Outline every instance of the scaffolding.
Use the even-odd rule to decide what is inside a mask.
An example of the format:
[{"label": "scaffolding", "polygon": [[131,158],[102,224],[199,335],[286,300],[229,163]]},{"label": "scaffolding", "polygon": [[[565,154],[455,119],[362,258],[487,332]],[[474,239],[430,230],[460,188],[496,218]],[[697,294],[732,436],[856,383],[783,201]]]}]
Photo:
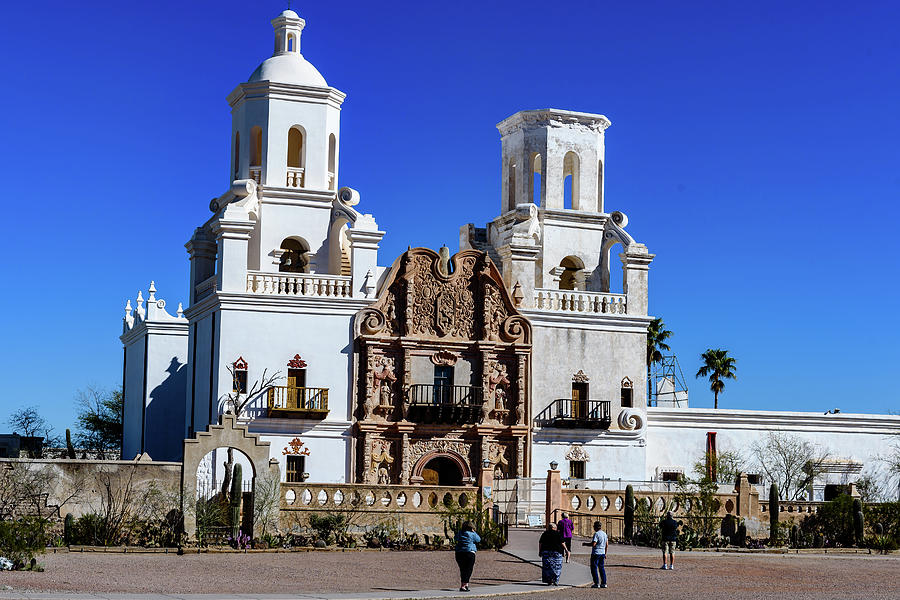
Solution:
[{"label": "scaffolding", "polygon": [[649,395],[648,406],[683,408],[688,408],[688,387],[676,355],[663,356],[661,360],[652,365],[648,391]]}]

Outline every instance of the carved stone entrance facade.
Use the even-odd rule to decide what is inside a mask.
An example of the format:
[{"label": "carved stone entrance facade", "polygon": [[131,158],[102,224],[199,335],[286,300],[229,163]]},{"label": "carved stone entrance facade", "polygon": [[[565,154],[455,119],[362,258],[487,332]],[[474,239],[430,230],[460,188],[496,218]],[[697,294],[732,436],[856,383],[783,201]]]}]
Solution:
[{"label": "carved stone entrance facade", "polygon": [[451,480],[473,483],[485,460],[490,461],[498,477],[527,476],[531,468],[528,454],[531,405],[527,375],[531,367],[531,325],[517,310],[495,265],[485,253],[469,249],[451,257],[445,247],[438,253],[426,248],[409,249],[393,264],[376,303],[356,314],[354,325],[355,423],[357,438],[352,471],[355,481],[363,483],[437,483],[452,485]]}]

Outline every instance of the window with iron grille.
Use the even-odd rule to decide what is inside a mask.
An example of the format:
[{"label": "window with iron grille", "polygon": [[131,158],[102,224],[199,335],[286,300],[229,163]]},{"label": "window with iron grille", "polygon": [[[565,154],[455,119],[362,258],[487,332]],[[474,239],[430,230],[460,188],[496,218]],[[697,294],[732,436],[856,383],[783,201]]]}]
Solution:
[{"label": "window with iron grille", "polygon": [[585,478],[585,461],[570,461],[570,465],[569,474],[570,478],[583,479]]},{"label": "window with iron grille", "polygon": [[287,455],[286,472],[286,482],[290,483],[301,482],[303,481],[303,474],[305,470],[305,456]]}]

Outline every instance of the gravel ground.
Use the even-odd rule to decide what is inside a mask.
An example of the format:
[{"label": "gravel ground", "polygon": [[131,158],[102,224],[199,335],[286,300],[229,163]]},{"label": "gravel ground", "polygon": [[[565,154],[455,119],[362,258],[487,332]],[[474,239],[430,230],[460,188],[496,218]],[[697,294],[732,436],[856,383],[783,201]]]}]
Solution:
[{"label": "gravel ground", "polygon": [[[675,571],[661,571],[661,552],[611,555],[607,567],[609,589],[578,588],[528,595],[529,600],[597,599],[599,595],[614,596],[617,600],[644,599],[662,600],[671,599],[687,600],[696,599],[763,600],[767,599],[818,600],[879,599],[900,598],[900,556],[854,555],[773,555],[751,554],[680,553],[675,555]],[[587,555],[574,555],[574,561],[589,565]],[[498,597],[512,600],[517,596]]]},{"label": "gravel ground", "polygon": [[[233,554],[187,554],[183,556],[160,554],[63,553],[44,555],[40,561],[46,569],[43,573],[17,572],[0,574],[0,590],[5,583],[17,591],[58,591],[148,593],[298,593],[304,591],[354,592],[394,590],[420,590],[450,588],[459,586],[458,571],[453,552],[320,552]],[[538,568],[502,553],[479,551],[472,582],[474,586],[533,580],[541,576]]]}]

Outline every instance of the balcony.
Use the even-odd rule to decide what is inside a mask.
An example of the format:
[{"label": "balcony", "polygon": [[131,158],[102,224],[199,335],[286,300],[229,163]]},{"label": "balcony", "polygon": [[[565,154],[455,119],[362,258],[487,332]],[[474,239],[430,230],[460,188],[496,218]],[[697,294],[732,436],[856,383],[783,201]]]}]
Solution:
[{"label": "balcony", "polygon": [[413,384],[409,390],[409,420],[421,423],[437,423],[454,424],[477,423],[480,417],[481,407],[483,403],[483,391],[482,387],[468,386],[421,384]]},{"label": "balcony", "polygon": [[543,427],[585,428],[608,429],[611,424],[610,401],[592,400],[556,399],[534,419]]},{"label": "balcony", "polygon": [[304,187],[304,168],[296,168],[288,167],[286,177],[286,186],[290,188],[300,188]]},{"label": "balcony", "polygon": [[320,388],[278,386],[273,386],[268,389],[267,396],[267,417],[284,418],[311,419],[324,419],[328,413],[328,388]]}]

